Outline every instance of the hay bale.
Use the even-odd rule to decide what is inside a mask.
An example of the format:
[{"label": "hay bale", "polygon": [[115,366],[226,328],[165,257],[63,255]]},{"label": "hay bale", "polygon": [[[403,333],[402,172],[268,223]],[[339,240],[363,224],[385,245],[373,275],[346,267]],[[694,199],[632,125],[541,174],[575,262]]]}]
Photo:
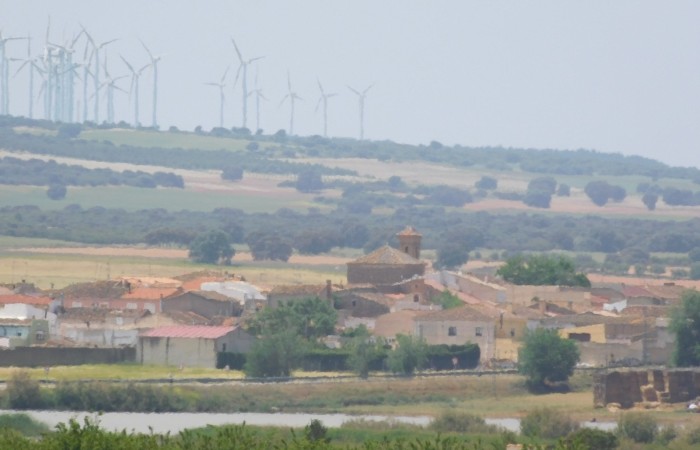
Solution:
[{"label": "hay bale", "polygon": [[641,391],[642,401],[646,403],[651,402],[658,402],[658,397],[657,392],[653,384],[648,384],[640,387]]}]

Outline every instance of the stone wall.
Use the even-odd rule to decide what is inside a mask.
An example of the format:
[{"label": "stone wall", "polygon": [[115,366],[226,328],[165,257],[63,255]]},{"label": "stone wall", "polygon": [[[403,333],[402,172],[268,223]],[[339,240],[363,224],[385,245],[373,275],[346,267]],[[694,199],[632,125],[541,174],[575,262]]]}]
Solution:
[{"label": "stone wall", "polygon": [[616,403],[625,408],[630,408],[636,403],[646,403],[655,402],[670,403],[687,402],[700,396],[700,370],[681,369],[667,370],[635,370],[615,371],[596,374],[594,378],[594,407],[604,407],[609,404]]}]

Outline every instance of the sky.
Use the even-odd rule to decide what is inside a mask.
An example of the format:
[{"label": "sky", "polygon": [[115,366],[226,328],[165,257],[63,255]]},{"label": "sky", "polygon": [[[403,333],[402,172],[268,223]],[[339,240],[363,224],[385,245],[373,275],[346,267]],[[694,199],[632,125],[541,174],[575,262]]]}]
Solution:
[{"label": "sky", "polygon": [[[512,147],[519,148],[587,149],[653,158],[672,165],[700,167],[700,4],[695,0],[547,0],[448,0],[425,1],[411,0],[201,0],[0,0],[0,28],[4,37],[32,35],[32,54],[41,54],[50,17],[49,41],[66,44],[85,27],[97,42],[119,39],[105,48],[111,75],[129,75],[120,55],[139,68],[150,61],[139,39],[156,55],[163,55],[158,67],[158,123],[163,130],[173,125],[190,131],[200,124],[205,130],[219,125],[219,89],[204,83],[219,81],[228,66],[224,127],[242,126],[242,80],[233,85],[239,65],[231,39],[235,39],[245,58],[264,57],[248,66],[248,89],[253,90],[255,78],[267,101],[261,101],[260,126],[267,133],[289,128],[291,111],[288,99],[287,73],[300,100],[295,101],[294,135],[323,135],[323,109],[318,107],[320,80],[326,92],[338,94],[328,100],[328,136],[359,137],[359,99],[349,88],[365,91],[364,138],[426,145],[435,140],[447,145]],[[10,114],[28,115],[28,72],[15,73],[20,63],[10,63]],[[146,70],[139,80],[139,112],[142,125],[151,125],[153,72]],[[116,119],[134,122],[134,94],[115,92]],[[25,41],[8,41],[7,57],[25,57],[27,50]],[[248,128],[255,129],[255,100],[248,96]],[[81,36],[75,46],[74,61],[81,62],[86,42]],[[35,117],[43,117],[43,100],[35,98]],[[75,101],[81,109],[82,82],[77,80]],[[101,97],[100,121],[106,118],[106,99]],[[117,84],[129,92],[128,77]]]}]

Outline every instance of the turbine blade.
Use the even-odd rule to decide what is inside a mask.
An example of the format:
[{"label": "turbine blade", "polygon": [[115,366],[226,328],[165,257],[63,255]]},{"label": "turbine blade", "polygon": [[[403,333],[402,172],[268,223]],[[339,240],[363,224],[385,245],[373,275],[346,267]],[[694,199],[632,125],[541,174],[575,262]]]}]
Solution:
[{"label": "turbine blade", "polygon": [[223,84],[228,73],[230,69],[230,64],[226,69],[221,78],[220,83]]},{"label": "turbine blade", "polygon": [[317,103],[314,111],[317,112],[319,108],[324,97],[322,96],[321,96],[318,101]]},{"label": "turbine blade", "polygon": [[324,90],[321,83],[319,79],[317,77],[317,83],[319,88],[321,92],[322,97],[325,93],[324,92]]},{"label": "turbine blade", "polygon": [[231,40],[235,49],[237,55],[241,64],[245,63],[244,62],[243,58],[239,49],[233,37],[231,37]]},{"label": "turbine blade", "polygon": [[361,96],[360,92],[353,88],[349,86],[347,86],[351,91],[359,96]]},{"label": "turbine blade", "polygon": [[128,62],[121,54],[120,57],[127,66],[132,73],[136,73],[135,72],[132,66]]},{"label": "turbine blade", "polygon": [[149,57],[153,62],[154,58],[152,54],[144,42],[140,39],[139,40],[139,41],[144,48],[147,52],[149,56]]},{"label": "turbine blade", "polygon": [[373,86],[373,84],[369,86],[363,91],[362,96],[363,94],[363,96],[367,94],[367,93]]},{"label": "turbine blade", "polygon": [[265,56],[259,56],[261,57],[257,57],[249,59],[246,64],[249,64],[258,60],[265,58]]}]

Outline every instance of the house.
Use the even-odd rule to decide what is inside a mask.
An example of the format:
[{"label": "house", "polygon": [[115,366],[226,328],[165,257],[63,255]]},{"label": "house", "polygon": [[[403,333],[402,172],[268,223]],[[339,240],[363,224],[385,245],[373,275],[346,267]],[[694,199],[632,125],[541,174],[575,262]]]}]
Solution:
[{"label": "house", "polygon": [[229,317],[240,316],[243,309],[241,303],[237,300],[213,291],[189,291],[163,299],[161,303],[161,309],[163,313],[180,312],[192,312],[209,319],[217,317]]},{"label": "house", "polygon": [[463,345],[469,342],[478,344],[481,349],[481,361],[488,361],[495,356],[495,325],[492,319],[469,306],[457,307],[440,311],[421,314],[414,318],[414,335],[425,338],[428,344],[433,345],[443,344],[452,345]]},{"label": "house", "polygon": [[397,234],[400,249],[395,249],[387,245],[383,246],[369,254],[347,263],[347,278],[349,284],[371,284],[381,288],[391,289],[391,285],[416,277],[424,276],[426,264],[420,260],[420,246],[422,236],[411,227],[407,228]]},{"label": "house", "polygon": [[94,347],[116,347],[135,346],[138,341],[139,329],[154,325],[150,323],[143,323],[144,319],[151,317],[151,313],[147,310],[118,310],[103,308],[71,308],[66,310],[58,316],[56,336],[78,345]]},{"label": "house", "polygon": [[13,318],[0,318],[0,347],[11,348],[43,344],[49,339],[49,325],[48,320],[27,318],[23,319]]},{"label": "house", "polygon": [[139,337],[139,342],[137,348],[137,361],[143,364],[174,366],[203,367],[215,368],[217,361],[217,353],[222,352],[248,353],[256,339],[239,327],[219,326],[183,326],[179,325],[155,328],[142,333]]},{"label": "house", "polygon": [[333,307],[333,286],[330,280],[327,280],[325,285],[278,285],[272,288],[268,293],[267,298],[268,306],[274,308],[286,303],[297,300],[302,300],[308,298],[318,298],[327,302]]}]

